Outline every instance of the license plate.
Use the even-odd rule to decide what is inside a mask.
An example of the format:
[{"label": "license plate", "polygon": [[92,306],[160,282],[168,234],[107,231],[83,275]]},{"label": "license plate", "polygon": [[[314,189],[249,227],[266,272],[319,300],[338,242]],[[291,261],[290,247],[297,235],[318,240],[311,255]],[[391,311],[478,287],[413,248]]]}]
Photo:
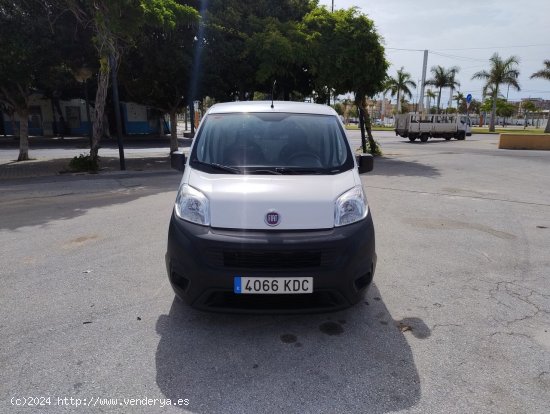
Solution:
[{"label": "license plate", "polygon": [[239,294],[296,294],[313,293],[313,277],[283,278],[257,277],[238,277],[234,277],[234,293]]}]

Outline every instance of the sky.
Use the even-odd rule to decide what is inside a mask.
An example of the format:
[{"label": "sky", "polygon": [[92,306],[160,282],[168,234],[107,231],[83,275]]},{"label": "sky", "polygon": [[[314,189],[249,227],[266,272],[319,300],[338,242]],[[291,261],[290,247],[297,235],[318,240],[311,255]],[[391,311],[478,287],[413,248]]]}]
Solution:
[{"label": "sky", "polygon": [[[436,64],[445,67],[460,66],[457,78],[461,84],[460,90],[465,96],[470,93],[474,99],[481,100],[482,80],[470,80],[474,73],[489,68],[489,58],[497,51],[501,57],[517,56],[520,60],[519,92],[511,88],[508,93],[506,86],[502,93],[512,101],[528,98],[541,98],[550,100],[550,81],[541,79],[529,79],[531,74],[542,69],[544,59],[550,59],[550,0],[469,0],[451,1],[429,0],[334,0],[334,9],[357,7],[374,21],[377,31],[384,39],[387,60],[391,63],[388,73],[393,77],[402,65],[419,87],[422,73],[423,49],[429,49],[427,79],[431,78],[429,69]],[[332,0],[319,0],[319,4],[331,8]],[[449,90],[443,92],[441,101],[447,103],[449,98]],[[417,98],[418,89],[413,91],[413,101]],[[395,49],[417,49],[412,51]]]}]

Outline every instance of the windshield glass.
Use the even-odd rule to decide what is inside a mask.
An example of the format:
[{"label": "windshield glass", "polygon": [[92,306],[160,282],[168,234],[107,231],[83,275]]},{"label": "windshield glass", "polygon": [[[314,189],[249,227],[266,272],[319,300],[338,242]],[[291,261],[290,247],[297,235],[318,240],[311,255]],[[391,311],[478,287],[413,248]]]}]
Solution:
[{"label": "windshield glass", "polygon": [[230,114],[211,114],[205,119],[198,136],[190,158],[192,167],[209,173],[232,174],[334,174],[354,168],[353,160],[345,134],[335,116],[304,114],[274,113],[232,113]]}]

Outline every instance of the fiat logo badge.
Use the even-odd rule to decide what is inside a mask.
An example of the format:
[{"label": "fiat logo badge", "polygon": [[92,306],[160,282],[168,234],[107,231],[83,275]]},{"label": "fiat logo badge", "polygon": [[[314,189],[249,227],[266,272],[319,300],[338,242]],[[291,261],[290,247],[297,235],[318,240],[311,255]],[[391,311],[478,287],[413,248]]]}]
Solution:
[{"label": "fiat logo badge", "polygon": [[280,216],[278,212],[274,211],[269,211],[266,215],[265,217],[265,221],[267,225],[272,226],[277,226],[280,222]]}]

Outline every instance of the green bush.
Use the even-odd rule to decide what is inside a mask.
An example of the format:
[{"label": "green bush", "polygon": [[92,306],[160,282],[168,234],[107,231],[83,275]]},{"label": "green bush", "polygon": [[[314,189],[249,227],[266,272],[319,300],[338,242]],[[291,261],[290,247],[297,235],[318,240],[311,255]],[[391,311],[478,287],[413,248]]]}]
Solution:
[{"label": "green bush", "polygon": [[371,149],[370,146],[369,141],[367,141],[367,151],[373,155],[374,156],[382,156],[383,154],[381,147],[378,141],[373,141],[375,142],[375,146],[374,149]]},{"label": "green bush", "polygon": [[[382,150],[378,141],[375,141],[375,146],[374,151],[371,151],[370,144],[368,140],[367,139],[366,146],[367,152],[373,155],[374,156],[382,156],[383,154]],[[358,153],[362,153],[362,147],[360,147],[356,150]]]},{"label": "green bush", "polygon": [[73,157],[69,164],[69,168],[74,171],[83,172],[97,172],[99,168],[99,156],[95,160],[89,155],[81,154],[77,157]]}]

